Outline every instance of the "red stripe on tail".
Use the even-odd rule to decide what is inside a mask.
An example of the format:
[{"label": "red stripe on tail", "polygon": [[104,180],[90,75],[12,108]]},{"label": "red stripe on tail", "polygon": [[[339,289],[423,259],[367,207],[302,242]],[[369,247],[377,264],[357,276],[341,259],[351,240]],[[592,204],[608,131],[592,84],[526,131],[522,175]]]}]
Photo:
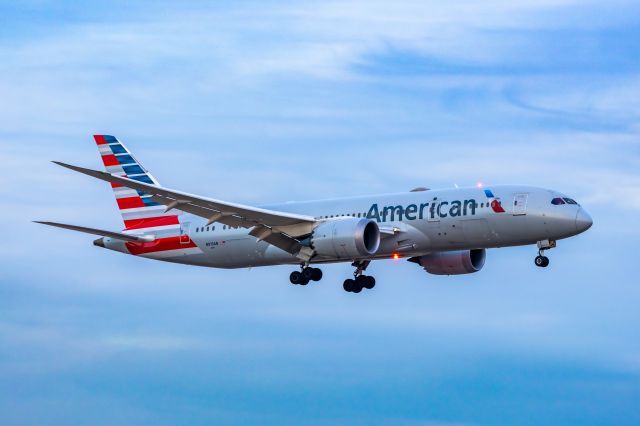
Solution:
[{"label": "red stripe on tail", "polygon": [[94,138],[97,145],[103,145],[107,144],[107,142],[104,137],[103,135],[94,135]]},{"label": "red stripe on tail", "polygon": [[117,199],[118,207],[121,209],[125,209],[138,208],[145,207],[145,205],[141,198],[137,196],[132,197],[122,198]]},{"label": "red stripe on tail", "polygon": [[104,166],[108,167],[109,166],[115,166],[119,165],[119,162],[117,158],[113,155],[108,154],[106,155],[102,155],[102,159]]}]

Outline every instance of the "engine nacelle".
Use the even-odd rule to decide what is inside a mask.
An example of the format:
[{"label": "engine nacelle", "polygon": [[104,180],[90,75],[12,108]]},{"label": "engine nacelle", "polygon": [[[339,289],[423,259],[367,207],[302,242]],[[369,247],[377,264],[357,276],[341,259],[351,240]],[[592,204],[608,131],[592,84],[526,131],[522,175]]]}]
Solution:
[{"label": "engine nacelle", "polygon": [[319,256],[324,257],[344,259],[356,259],[369,257],[373,255],[378,251],[380,244],[380,231],[376,222],[372,220],[361,218],[347,218],[343,219],[337,219],[322,223],[314,229],[311,239],[311,246]]},{"label": "engine nacelle", "polygon": [[442,252],[437,252],[416,258],[415,261],[421,265],[428,273],[436,275],[457,275],[475,273],[481,270],[485,264],[486,256],[486,249],[475,249],[473,250],[466,250]]}]

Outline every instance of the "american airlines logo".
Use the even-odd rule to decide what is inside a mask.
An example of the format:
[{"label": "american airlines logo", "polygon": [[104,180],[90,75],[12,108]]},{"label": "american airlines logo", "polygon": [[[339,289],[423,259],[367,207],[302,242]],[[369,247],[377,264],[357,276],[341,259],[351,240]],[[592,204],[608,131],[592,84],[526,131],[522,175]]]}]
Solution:
[{"label": "american airlines logo", "polygon": [[429,220],[443,219],[449,217],[453,217],[476,216],[476,210],[484,206],[491,207],[495,213],[506,213],[499,199],[494,197],[490,190],[486,197],[494,199],[485,203],[480,204],[475,199],[448,201],[433,200],[433,201],[420,204],[412,204],[405,206],[399,205],[381,207],[376,203],[371,206],[366,217],[377,222],[397,221]]},{"label": "american airlines logo", "polygon": [[394,206],[385,206],[381,208],[376,202],[370,208],[366,218],[379,222],[408,220],[409,221],[426,219],[431,220],[438,218],[469,216],[474,216],[479,205],[475,199],[460,201],[442,201],[434,200],[430,202],[419,204],[412,204],[405,206],[400,205]]}]

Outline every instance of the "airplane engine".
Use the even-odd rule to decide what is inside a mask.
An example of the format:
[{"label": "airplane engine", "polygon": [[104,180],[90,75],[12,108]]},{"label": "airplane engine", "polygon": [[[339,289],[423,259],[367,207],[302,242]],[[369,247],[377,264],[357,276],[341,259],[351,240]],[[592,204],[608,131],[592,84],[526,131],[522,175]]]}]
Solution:
[{"label": "airplane engine", "polygon": [[486,249],[476,249],[474,250],[466,250],[442,252],[437,252],[412,259],[415,263],[420,264],[428,273],[436,275],[459,275],[479,272],[483,268],[486,258]]},{"label": "airplane engine", "polygon": [[344,219],[337,219],[323,223],[316,227],[311,237],[311,246],[320,257],[324,257],[346,259],[357,259],[370,257],[378,251],[380,244],[380,231],[376,222],[372,220],[361,218],[346,218]]}]

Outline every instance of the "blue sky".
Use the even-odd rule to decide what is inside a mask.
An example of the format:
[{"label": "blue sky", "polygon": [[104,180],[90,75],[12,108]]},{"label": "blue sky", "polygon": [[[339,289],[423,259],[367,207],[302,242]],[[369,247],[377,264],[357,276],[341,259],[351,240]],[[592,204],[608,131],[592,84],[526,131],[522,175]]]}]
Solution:
[{"label": "blue sky", "polygon": [[[542,424],[635,425],[640,423],[639,289],[636,271],[640,205],[640,4],[624,0],[605,2],[565,0],[459,2],[361,1],[285,2],[117,2],[37,1],[0,2],[0,199],[6,243],[0,246],[0,405],[3,424],[196,424],[537,425]],[[109,187],[51,165],[49,159],[98,168],[100,161],[90,135],[110,132],[124,141],[164,185],[218,198],[255,204],[471,184],[523,183],[559,189],[578,199],[596,220],[593,229],[550,252],[552,267],[543,271],[533,267],[534,247],[490,250],[484,271],[468,277],[433,277],[408,262],[379,262],[370,268],[380,283],[374,291],[355,296],[340,289],[349,265],[326,266],[323,282],[302,289],[288,284],[289,267],[231,271],[206,270],[127,257],[92,247],[90,237],[32,225],[30,220],[43,219],[114,229],[121,227]]]}]

